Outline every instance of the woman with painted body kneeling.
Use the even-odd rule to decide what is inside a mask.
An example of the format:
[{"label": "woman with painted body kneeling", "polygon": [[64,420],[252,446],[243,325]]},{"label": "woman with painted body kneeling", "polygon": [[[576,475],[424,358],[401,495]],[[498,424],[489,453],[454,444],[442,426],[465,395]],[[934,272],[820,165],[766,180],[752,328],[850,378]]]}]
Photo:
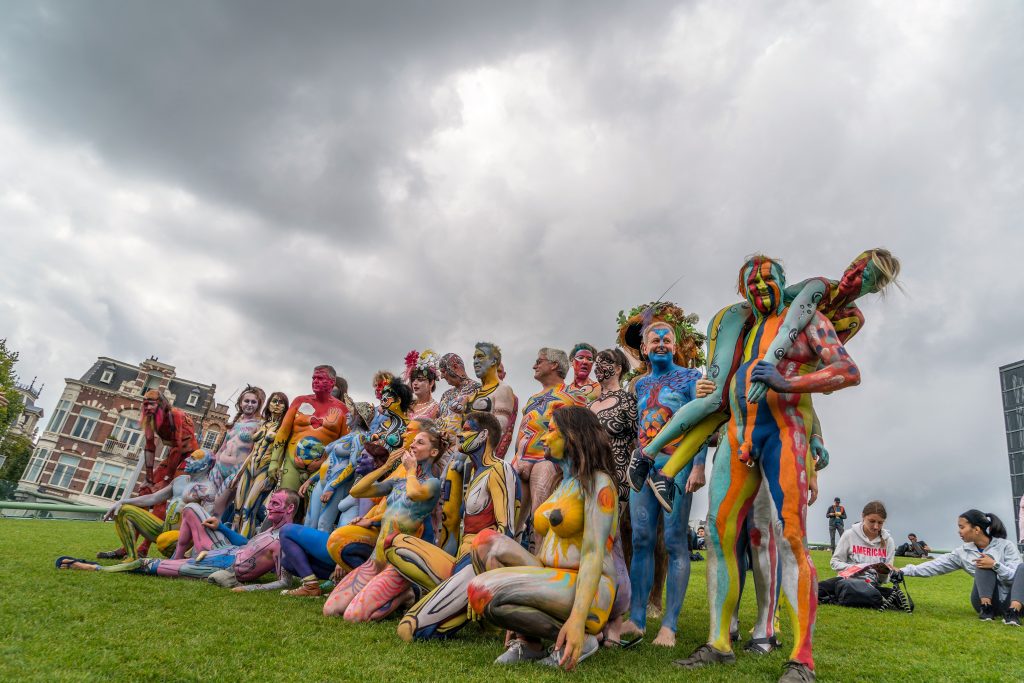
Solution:
[{"label": "woman with painted body kneeling", "polygon": [[[570,669],[600,648],[595,636],[604,628],[614,601],[616,573],[611,551],[617,531],[617,494],[613,476],[614,462],[607,436],[593,413],[583,407],[567,406],[554,411],[549,430],[542,440],[547,457],[561,467],[562,482],[534,514],[535,529],[542,540],[537,556],[533,556],[513,540],[488,529],[478,534],[473,543],[473,562],[479,574],[467,587],[471,613],[517,633],[517,637],[496,663],[517,663],[534,660]],[[555,640],[554,650],[547,655],[541,642]]]},{"label": "woman with painted body kneeling", "polygon": [[1003,616],[1005,625],[1020,626],[1024,593],[1024,564],[1016,545],[1007,539],[1007,531],[1001,520],[995,515],[972,509],[963,513],[958,519],[958,532],[964,544],[951,552],[917,565],[906,565],[893,576],[933,577],[962,569],[974,577],[974,584],[970,598],[972,606],[983,621],[990,621],[997,616]]}]

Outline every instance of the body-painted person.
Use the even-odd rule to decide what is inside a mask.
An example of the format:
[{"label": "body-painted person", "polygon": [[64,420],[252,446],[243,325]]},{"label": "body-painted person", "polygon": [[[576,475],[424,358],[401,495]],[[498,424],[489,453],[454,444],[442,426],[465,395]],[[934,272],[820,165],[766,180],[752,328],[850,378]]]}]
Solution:
[{"label": "body-painted person", "polygon": [[[336,440],[347,433],[347,409],[344,403],[331,395],[337,375],[330,365],[321,365],[314,368],[312,380],[312,394],[297,397],[287,411],[277,432],[271,454],[271,462],[268,472],[269,477],[276,478],[281,488],[296,491],[310,474],[318,469],[323,459],[323,446]],[[303,452],[317,452],[322,454],[311,461],[303,457]],[[319,444],[319,449],[309,448],[310,439]],[[304,443],[304,448],[298,448]]]},{"label": "body-painted person", "polygon": [[[395,450],[384,465],[360,480],[353,486],[352,495],[359,497],[386,497],[386,508],[380,523],[380,530],[373,554],[368,560],[344,577],[331,593],[324,605],[324,616],[342,615],[349,622],[377,621],[413,599],[410,584],[386,560],[385,543],[392,535],[422,533],[424,524],[440,496],[440,482],[432,473],[434,461],[448,446],[447,436],[430,421],[422,421],[422,427],[407,449]],[[384,478],[400,461],[405,471],[405,477]]]},{"label": "body-painted person", "polygon": [[[817,574],[806,547],[806,518],[808,494],[808,443],[814,416],[810,394],[835,391],[860,383],[859,370],[839,340],[827,317],[816,310],[806,328],[795,336],[790,350],[777,366],[760,361],[786,319],[784,270],[778,262],[760,254],[749,259],[740,270],[737,289],[745,295],[754,313],[753,325],[745,336],[740,363],[728,386],[729,416],[725,441],[719,445],[709,493],[708,538],[708,595],[711,615],[709,641],[686,659],[675,662],[686,669],[734,661],[729,626],[739,595],[737,550],[746,517],[763,482],[770,489],[772,505],[781,524],[778,546],[782,564],[782,589],[787,598],[795,643],[781,681],[813,681],[812,635],[817,605]],[[772,391],[758,404],[747,403],[747,390],[754,381],[764,382]],[[743,459],[738,451],[748,448]]]},{"label": "body-painted person", "polygon": [[236,476],[234,486],[235,492],[233,528],[248,537],[253,537],[261,521],[258,517],[264,509],[264,504],[273,486],[267,486],[271,449],[279,427],[289,404],[287,395],[282,392],[272,392],[263,411],[260,425],[253,437],[253,448]]},{"label": "body-painted person", "polygon": [[[496,418],[487,413],[471,412],[464,418],[460,440],[460,455],[449,470],[457,502],[463,509],[461,542],[454,557],[422,538],[407,534],[394,535],[387,543],[386,556],[389,562],[406,579],[428,592],[401,620],[397,631],[404,641],[449,636],[463,626],[467,619],[467,585],[476,574],[471,557],[472,544],[477,535],[486,531],[511,536],[516,513],[518,493],[518,479],[511,465],[496,457],[494,451],[500,440],[501,432]],[[463,474],[472,475],[463,503]]]},{"label": "body-painted person", "polygon": [[[208,474],[214,463],[212,456],[204,450],[198,449],[183,462],[184,472],[175,478],[170,485],[151,493],[129,498],[114,504],[103,517],[104,522],[113,519],[116,532],[124,547],[129,549],[130,554],[129,561],[137,558],[133,541],[136,536],[142,536],[147,542],[155,542],[163,533],[173,531],[179,527],[182,508],[191,503],[196,503],[204,507],[206,514],[213,509],[214,490]],[[168,555],[173,553],[176,540],[173,535],[165,537],[162,552]],[[160,517],[147,510],[159,506],[165,507],[164,516]]]},{"label": "body-painted person", "polygon": [[[313,488],[306,515],[305,526],[328,532],[333,531],[339,523],[340,505],[347,495],[354,481],[355,468],[367,437],[369,427],[368,423],[372,418],[374,409],[367,403],[356,403],[349,416],[349,433],[325,447],[327,457],[318,471],[300,487],[299,494],[303,498],[309,488]],[[353,506],[346,509],[340,521],[342,525],[347,524],[357,513],[357,507]]]},{"label": "body-painted person", "polygon": [[597,351],[593,346],[584,342],[576,344],[568,354],[572,364],[573,380],[566,385],[566,392],[573,396],[579,404],[588,405],[599,397],[601,389],[598,381],[591,380],[590,375],[593,368]]},{"label": "body-painted person", "polygon": [[456,424],[461,423],[461,414],[464,406],[468,404],[469,397],[477,391],[481,385],[467,376],[463,360],[456,353],[446,353],[440,359],[438,366],[438,371],[441,378],[451,387],[443,392],[439,404],[439,418],[443,421],[452,421]]},{"label": "body-painted person", "polygon": [[227,425],[228,429],[224,439],[214,455],[216,462],[210,476],[218,494],[227,490],[236,480],[236,475],[252,451],[255,433],[260,425],[259,412],[265,399],[265,393],[261,388],[247,385],[236,400],[236,414],[234,420]]},{"label": "body-painted person", "polygon": [[[195,437],[194,424],[191,417],[179,409],[172,407],[166,396],[160,390],[150,390],[144,394],[142,404],[142,422],[144,433],[144,466],[145,480],[139,490],[140,497],[155,493],[169,486],[174,479],[184,473],[185,460],[199,447]],[[98,553],[97,559],[121,559],[127,557],[145,556],[149,548],[149,540],[144,540],[137,549],[126,550],[134,544],[134,540],[123,541],[129,544],[117,549]],[[152,506],[150,512],[161,520],[165,517],[166,502],[171,497],[162,497],[160,502]],[[158,438],[168,450],[166,457],[157,466],[155,462]]]},{"label": "body-painted person", "polygon": [[475,345],[473,357],[473,366],[475,374],[482,385],[467,398],[462,412],[474,411],[489,412],[497,418],[502,429],[503,439],[499,446],[497,453],[499,457],[504,457],[515,418],[517,399],[511,388],[502,382],[499,375],[501,369],[502,357],[500,348],[495,344],[487,342],[480,342]]},{"label": "body-painted person", "polygon": [[[58,560],[57,567],[108,572],[130,572],[173,578],[206,579],[219,585],[239,591],[272,590],[287,586],[292,577],[281,571],[279,559],[278,529],[292,520],[299,501],[296,493],[280,489],[267,500],[267,519],[271,527],[249,539],[227,527],[214,516],[204,519],[204,527],[219,534],[223,540],[217,544],[194,554],[194,558],[168,560],[149,558],[141,558],[133,562],[108,567],[64,557]],[[255,583],[269,571],[277,571],[278,580],[270,583]]]},{"label": "body-painted person", "polygon": [[[660,594],[663,586],[655,584],[655,552],[660,519],[663,523],[664,542],[668,560],[665,607],[661,627],[653,643],[661,646],[674,647],[678,619],[688,585],[690,566],[689,537],[689,513],[692,493],[704,485],[704,452],[700,452],[694,462],[677,474],[670,484],[685,491],[682,501],[669,513],[664,512],[654,489],[647,487],[631,492],[629,504],[632,536],[632,554],[630,566],[631,601],[629,620],[622,625],[622,637],[633,640],[646,632],[647,607],[652,590]],[[649,313],[642,331],[640,354],[649,365],[649,372],[634,380],[637,407],[639,444],[645,445],[681,407],[695,399],[700,372],[685,366],[696,361],[696,355],[679,356],[680,345],[692,349],[694,344],[692,339],[683,339],[688,329],[672,322],[684,318],[680,309],[667,303]],[[656,464],[664,464],[670,456],[675,444],[669,444],[658,456]]]},{"label": "body-painted person", "polygon": [[[520,477],[523,489],[523,504],[516,530],[528,533],[528,520],[532,518],[536,510],[548,497],[557,485],[561,471],[553,462],[546,460],[542,439],[548,429],[553,411],[566,406],[578,405],[580,401],[566,392],[564,380],[569,368],[568,358],[562,350],[544,347],[539,350],[533,367],[534,377],[542,386],[542,390],[531,396],[524,404],[513,464]],[[527,536],[530,545],[539,544],[540,534],[536,531],[531,538]]]},{"label": "body-painted person", "polygon": [[[611,553],[617,526],[617,496],[612,474],[614,467],[608,440],[594,414],[580,406],[566,406],[554,412],[551,424],[543,437],[545,450],[562,471],[562,482],[535,513],[534,525],[543,538],[536,557],[512,539],[491,530],[479,533],[473,543],[473,562],[480,574],[470,582],[467,592],[472,613],[519,634],[496,663],[511,664],[534,660],[568,669],[595,653],[600,646],[595,636],[603,630],[615,600],[615,568]],[[545,656],[543,640],[554,640],[555,646],[550,655]]]},{"label": "body-painted person", "polygon": [[406,380],[409,384],[413,392],[413,401],[409,410],[409,419],[428,419],[433,420],[439,418],[440,406],[433,396],[438,377],[437,370],[437,358],[436,353],[428,349],[421,353],[413,351],[406,355]]}]

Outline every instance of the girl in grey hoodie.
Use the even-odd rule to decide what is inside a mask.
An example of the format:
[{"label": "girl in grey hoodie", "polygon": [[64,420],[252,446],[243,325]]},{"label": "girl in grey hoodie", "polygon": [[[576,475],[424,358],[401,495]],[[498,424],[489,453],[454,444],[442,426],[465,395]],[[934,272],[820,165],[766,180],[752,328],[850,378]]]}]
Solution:
[{"label": "girl in grey hoodie", "polygon": [[832,568],[843,578],[856,577],[867,580],[876,585],[887,582],[889,571],[888,566],[892,565],[895,555],[895,542],[888,530],[883,528],[887,515],[884,504],[879,501],[870,501],[863,509],[861,522],[855,523],[849,531],[844,532],[837,545],[830,562]]},{"label": "girl in grey hoodie", "polygon": [[1024,564],[1016,545],[1007,539],[1006,527],[996,515],[972,509],[962,514],[958,520],[958,532],[964,544],[951,552],[921,564],[904,566],[902,576],[931,577],[962,569],[974,577],[974,585],[971,596],[971,603],[982,621],[991,621],[995,615],[1003,615],[1005,625],[1020,626],[1022,607],[1024,600]]}]

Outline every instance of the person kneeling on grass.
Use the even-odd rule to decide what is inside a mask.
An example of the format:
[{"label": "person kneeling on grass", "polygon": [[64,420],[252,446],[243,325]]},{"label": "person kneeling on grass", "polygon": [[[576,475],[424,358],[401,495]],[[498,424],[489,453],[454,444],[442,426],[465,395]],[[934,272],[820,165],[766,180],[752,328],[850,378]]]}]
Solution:
[{"label": "person kneeling on grass", "polygon": [[879,608],[884,597],[878,586],[887,582],[895,553],[895,542],[891,535],[883,526],[887,517],[886,507],[879,501],[871,501],[865,505],[862,511],[862,520],[843,533],[832,556],[830,566],[840,575],[820,582],[818,588],[819,602],[846,606]]},{"label": "person kneeling on grass", "polygon": [[972,509],[963,513],[958,520],[958,532],[964,544],[951,552],[919,565],[908,565],[892,574],[894,582],[903,576],[928,577],[940,575],[963,569],[975,578],[971,596],[971,603],[982,621],[991,621],[996,616],[1003,616],[1006,625],[1020,626],[1024,593],[1024,565],[1016,545],[1008,540],[1005,526],[996,515]]}]

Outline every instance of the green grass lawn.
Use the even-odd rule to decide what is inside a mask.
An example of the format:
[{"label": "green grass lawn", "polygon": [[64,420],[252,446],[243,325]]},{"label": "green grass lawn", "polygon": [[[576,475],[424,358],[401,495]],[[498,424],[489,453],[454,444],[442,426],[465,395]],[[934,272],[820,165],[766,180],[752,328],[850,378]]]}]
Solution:
[{"label": "green grass lawn", "polygon": [[[679,645],[673,651],[644,644],[628,651],[602,651],[570,675],[530,665],[502,669],[490,663],[501,651],[500,637],[470,625],[453,641],[404,645],[394,633],[395,622],[356,626],[321,616],[322,600],[285,598],[277,594],[236,594],[205,583],[125,574],[111,575],[55,570],[52,561],[62,553],[86,558],[116,545],[112,524],[0,519],[0,678],[4,681],[347,681],[439,681],[572,680],[583,681],[727,680],[774,681],[786,656],[782,651],[760,658],[740,653],[738,665],[688,673],[669,665],[705,640],[708,621],[703,563],[695,564],[679,630]],[[814,644],[820,681],[1024,681],[1024,630],[978,621],[969,607],[970,578],[962,573],[927,580],[910,579],[917,610],[913,615],[823,606],[819,612]],[[744,598],[741,627],[748,630],[754,613],[752,590]],[[813,553],[822,578],[830,576],[827,553]],[[788,643],[788,623],[781,637]]]}]

